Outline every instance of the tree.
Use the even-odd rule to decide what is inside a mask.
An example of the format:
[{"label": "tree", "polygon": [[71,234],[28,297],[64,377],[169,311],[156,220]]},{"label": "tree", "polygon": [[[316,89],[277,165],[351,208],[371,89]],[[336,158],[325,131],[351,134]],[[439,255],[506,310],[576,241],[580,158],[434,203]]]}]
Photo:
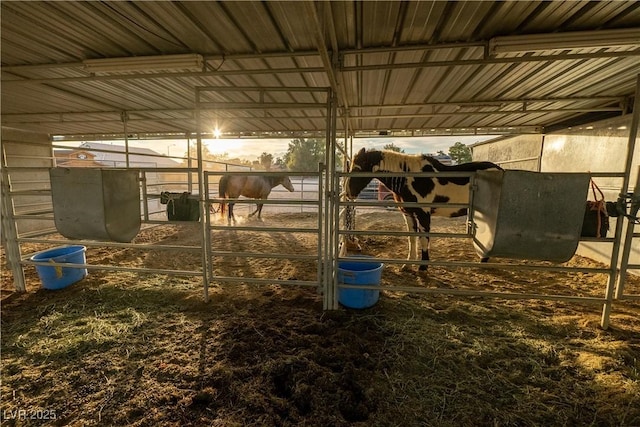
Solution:
[{"label": "tree", "polygon": [[[211,153],[207,145],[203,143],[202,148],[202,158],[204,162],[216,162],[233,164],[251,166],[251,162],[237,158],[230,158],[228,153],[226,152],[218,154]],[[189,151],[183,155],[186,158],[181,162],[185,166],[189,165],[187,157],[191,157],[191,167],[196,167],[197,163],[197,142],[191,142],[189,145]],[[206,169],[209,165],[205,165]]]},{"label": "tree", "polygon": [[404,153],[404,149],[399,148],[401,147],[394,146],[396,145],[392,142],[383,146],[384,151],[385,150],[396,151],[394,152]]},{"label": "tree", "polygon": [[457,164],[469,162],[472,160],[472,156],[471,149],[466,145],[460,142],[456,142],[454,145],[449,148],[449,155]]},{"label": "tree", "polygon": [[[211,153],[207,145],[203,143],[202,146],[202,157],[203,161],[219,161],[223,162],[228,160],[228,153],[218,154],[218,155]],[[185,166],[188,165],[187,157],[190,157],[192,160],[192,166],[195,167],[198,157],[197,142],[190,142],[188,149],[189,151],[182,156],[186,158],[182,162]]]},{"label": "tree", "polygon": [[263,152],[258,159],[260,164],[265,170],[269,171],[271,167],[273,160],[273,155],[265,152]]},{"label": "tree", "polygon": [[283,158],[288,169],[296,171],[307,172],[317,171],[318,163],[324,162],[326,149],[324,139],[315,139],[297,138],[289,142],[288,149]]},{"label": "tree", "polygon": [[282,157],[277,157],[273,163],[273,165],[277,167],[279,169],[286,169],[286,164]]}]

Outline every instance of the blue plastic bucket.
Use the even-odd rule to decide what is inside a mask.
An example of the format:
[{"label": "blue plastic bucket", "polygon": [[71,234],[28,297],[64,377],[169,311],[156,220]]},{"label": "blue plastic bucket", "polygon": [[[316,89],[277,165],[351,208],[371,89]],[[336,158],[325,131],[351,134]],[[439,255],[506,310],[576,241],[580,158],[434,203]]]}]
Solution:
[{"label": "blue plastic bucket", "polygon": [[[339,284],[357,285],[378,285],[380,284],[383,267],[382,263],[373,260],[360,262],[354,261],[340,261],[338,264],[338,280]],[[346,307],[359,309],[371,307],[376,304],[379,298],[379,290],[348,288],[339,288],[338,293],[338,301]],[[361,257],[368,258],[374,259],[371,257]]]},{"label": "blue plastic bucket", "polygon": [[[44,289],[55,290],[64,288],[84,278],[87,274],[87,269],[55,266],[48,266],[36,265],[36,270]],[[44,251],[34,255],[30,259],[31,261],[80,264],[86,264],[86,246],[74,245],[76,246],[64,246]]]}]

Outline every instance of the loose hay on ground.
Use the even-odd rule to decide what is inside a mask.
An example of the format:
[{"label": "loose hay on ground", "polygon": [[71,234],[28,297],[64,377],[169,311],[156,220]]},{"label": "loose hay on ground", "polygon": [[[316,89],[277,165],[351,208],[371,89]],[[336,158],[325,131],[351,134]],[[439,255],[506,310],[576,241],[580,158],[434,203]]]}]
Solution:
[{"label": "loose hay on ground", "polygon": [[[3,279],[2,330],[2,414],[20,409],[55,411],[58,425],[253,425],[257,426],[438,425],[640,425],[640,309],[637,304],[616,305],[610,331],[600,330],[598,306],[546,301],[520,301],[417,295],[383,292],[379,303],[370,310],[323,312],[321,298],[310,288],[232,284],[211,289],[211,303],[202,303],[200,278],[92,272],[84,281],[56,293],[40,290],[34,273],[29,273],[29,293],[22,295],[12,294],[5,274]],[[591,277],[503,272],[474,272],[458,269],[433,268],[424,282],[394,266],[386,266],[382,285],[410,283],[426,286],[478,287],[484,289],[574,292],[602,295],[602,281]],[[194,253],[119,251],[90,248],[92,260],[161,268],[172,263],[198,266],[200,257]],[[196,245],[199,237],[187,228],[174,226],[149,229],[136,239]],[[376,236],[364,239],[365,250],[381,257],[403,257],[407,240]],[[433,259],[451,256],[475,259],[469,242],[433,241]],[[392,211],[358,216],[358,227],[403,226]],[[253,250],[287,251],[277,244],[292,242],[263,236],[251,240]],[[313,217],[265,216],[265,225],[314,223]],[[281,265],[260,264],[251,274],[284,275]],[[311,236],[295,236],[296,250],[315,246]],[[292,268],[286,275],[316,275]],[[220,267],[232,274],[234,263]]]}]

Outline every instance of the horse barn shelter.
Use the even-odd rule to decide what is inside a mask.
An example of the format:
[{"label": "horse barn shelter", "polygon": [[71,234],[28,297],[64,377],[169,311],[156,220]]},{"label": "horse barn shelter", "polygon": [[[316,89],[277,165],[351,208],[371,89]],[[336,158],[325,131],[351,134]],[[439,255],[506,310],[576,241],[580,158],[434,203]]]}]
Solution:
[{"label": "horse barn shelter", "polygon": [[[338,308],[340,243],[347,236],[376,235],[347,225],[341,215],[355,204],[341,197],[340,180],[347,175],[338,160],[358,148],[358,138],[379,136],[404,137],[495,135],[496,139],[473,147],[474,159],[493,161],[505,167],[545,173],[590,173],[609,201],[616,202],[628,217],[613,218],[607,238],[581,238],[580,253],[595,253],[607,266],[579,270],[584,273],[603,273],[608,277],[596,296],[568,296],[488,292],[487,296],[592,302],[603,307],[601,325],[607,328],[612,306],[639,297],[623,287],[626,271],[639,268],[637,237],[633,225],[639,191],[635,189],[640,161],[637,144],[640,79],[640,4],[636,1],[342,1],[34,2],[3,1],[1,5],[2,115],[2,239],[16,288],[25,291],[25,271],[48,264],[30,259],[29,245],[85,245],[89,256],[81,268],[122,272],[202,276],[207,300],[209,284],[246,283],[320,286],[326,310]],[[251,247],[223,252],[211,238],[230,226],[213,221],[208,208],[220,202],[216,183],[229,166],[214,169],[202,156],[204,139],[213,138],[214,128],[221,138],[326,138],[327,153],[324,165],[304,178],[317,184],[311,197],[267,200],[267,205],[309,208],[317,214],[317,224],[287,230],[315,235],[318,243],[312,254],[298,255],[314,272],[310,279],[237,277],[219,272],[215,261],[230,256],[277,263],[297,255],[251,253]],[[56,168],[53,151],[58,143],[73,141],[141,141],[164,139],[196,144],[198,152],[179,171],[131,166],[125,152],[123,168]],[[164,213],[150,212],[148,202],[171,190],[199,200],[198,241],[184,246],[162,243],[142,245],[132,240],[139,229],[167,223]],[[202,260],[199,268],[183,269],[177,266],[138,269],[91,263],[90,250],[97,247],[155,251],[190,251]],[[490,262],[483,266],[490,269],[564,271],[564,265]],[[409,283],[397,283],[399,291],[472,295],[470,290],[419,287]],[[477,262],[435,260],[429,265],[475,269]],[[133,173],[133,194],[126,194],[130,178],[110,178],[115,172]],[[383,260],[389,267],[403,262],[401,254]],[[250,223],[236,225],[235,232],[255,231]],[[261,224],[262,231],[279,233],[286,229]],[[184,174],[170,182],[162,181],[163,174]],[[112,205],[115,195],[123,199],[122,205]],[[229,173],[248,175],[246,170],[237,169]]]}]

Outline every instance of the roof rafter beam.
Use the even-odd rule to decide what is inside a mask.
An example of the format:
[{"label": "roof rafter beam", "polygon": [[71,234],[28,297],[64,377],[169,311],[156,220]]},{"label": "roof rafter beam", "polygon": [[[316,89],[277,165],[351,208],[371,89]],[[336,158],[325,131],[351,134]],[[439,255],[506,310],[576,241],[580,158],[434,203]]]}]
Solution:
[{"label": "roof rafter beam", "polygon": [[592,59],[640,56],[640,49],[638,50],[619,52],[603,52],[576,54],[564,54],[552,55],[530,56],[506,58],[490,58],[464,59],[441,61],[411,62],[395,64],[382,64],[351,66],[345,66],[340,71],[347,72],[366,71],[396,69],[427,68],[472,65],[507,64],[512,64],[532,62],[562,61]]},{"label": "roof rafter beam", "polygon": [[321,110],[326,109],[326,104],[322,103],[299,103],[291,102],[287,103],[265,102],[217,102],[200,102],[200,110],[213,110],[217,111],[226,110],[241,110],[245,111],[252,110],[314,110]]},{"label": "roof rafter beam", "polygon": [[32,79],[26,78],[6,80],[2,79],[2,84],[39,84],[58,83],[81,82],[109,81],[130,80],[137,80],[188,77],[214,77],[237,76],[259,75],[270,74],[287,74],[308,72],[311,73],[325,73],[326,69],[322,67],[312,67],[308,68],[265,69],[255,70],[251,70],[243,69],[237,70],[193,72],[168,72],[139,74],[87,76],[79,77],[37,78]]},{"label": "roof rafter beam", "polygon": [[324,71],[326,72],[333,90],[340,95],[338,91],[338,84],[336,76],[334,72],[333,62],[325,41],[324,36],[314,1],[310,0],[311,1],[305,1],[305,8],[307,12],[307,19],[316,42],[316,46],[324,67]]},{"label": "roof rafter beam", "polygon": [[[621,104],[620,111],[628,100],[624,97],[616,96],[595,96],[593,97],[571,97],[549,98],[505,99],[498,100],[494,99],[488,100],[437,102],[414,104],[371,105],[353,106],[351,110],[374,109],[402,109],[448,106],[455,105],[463,107],[479,107],[493,106],[497,107],[503,104],[559,103],[592,102],[617,102]],[[3,114],[2,119],[14,119],[34,117],[43,117],[56,118],[62,122],[64,117],[77,118],[113,114],[119,117],[122,111],[118,110],[97,110],[88,112],[75,112],[71,111],[52,113],[41,112],[31,113],[15,113]],[[194,110],[189,108],[180,109],[148,109],[126,110],[130,116],[150,114],[184,114],[193,117]],[[323,92],[327,89],[311,88],[307,89],[287,88],[273,88],[274,90],[289,91],[300,91]],[[269,88],[252,88],[235,88],[237,90],[257,91],[270,90]],[[234,88],[221,88],[220,91],[232,91]],[[325,104],[314,104],[318,110]],[[217,103],[219,107],[224,108],[225,103]],[[582,110],[596,107],[586,107]],[[155,118],[155,120],[162,120],[162,118]]]},{"label": "roof rafter beam", "polygon": [[[480,126],[458,127],[439,127],[422,129],[391,130],[386,137],[397,137],[401,136],[416,137],[451,135],[503,135],[538,134],[543,132],[543,128],[536,126]],[[271,131],[255,130],[231,131],[222,133],[225,138],[275,138],[308,137],[313,136],[323,138],[327,132],[323,129],[315,130],[295,131],[284,129]],[[54,135],[54,142],[64,142],[93,140],[97,141],[104,140],[124,139],[124,133],[70,133],[62,135]],[[195,137],[196,132],[147,132],[142,131],[138,132],[128,132],[127,139],[132,140],[190,138]],[[368,130],[358,130],[353,134],[353,138],[380,137],[379,130],[372,129]]]},{"label": "roof rafter beam", "polygon": [[[334,89],[338,88],[339,97],[344,98],[342,86],[337,84],[336,74],[330,64],[323,67],[293,68],[263,69],[220,70],[214,71],[171,72],[136,74],[88,76],[79,77],[29,78],[21,77],[14,79],[2,79],[2,83],[8,85],[19,85],[82,82],[155,79],[185,77],[215,77],[275,74],[326,73]],[[511,64],[533,62],[560,61],[640,56],[640,50],[619,52],[603,52],[576,54],[567,54],[505,58],[486,58],[439,61],[414,62],[390,64],[382,64],[347,66],[342,66],[338,71],[343,72],[372,71],[381,70],[442,67],[453,66],[464,66],[498,64]],[[331,58],[322,60],[331,64]],[[329,51],[325,49],[326,55],[329,56]],[[9,72],[3,66],[3,72]]]},{"label": "roof rafter beam", "polygon": [[596,96],[592,97],[570,97],[548,98],[534,98],[512,99],[494,99],[467,101],[432,102],[409,104],[395,104],[379,105],[375,104],[356,106],[351,107],[355,110],[364,109],[402,109],[411,108],[452,106],[465,107],[473,107],[477,108],[486,107],[498,107],[509,104],[522,104],[523,106],[533,103],[565,103],[588,102],[618,102],[622,105],[626,103],[627,99],[622,96]]},{"label": "roof rafter beam", "polygon": [[600,112],[618,112],[622,111],[620,108],[613,107],[609,108],[596,108],[574,109],[560,109],[512,110],[490,110],[467,112],[424,113],[410,114],[386,114],[356,115],[354,118],[365,120],[372,119],[403,119],[424,118],[441,117],[464,116],[500,115],[536,114],[563,113],[577,113]]},{"label": "roof rafter beam", "polygon": [[[581,113],[604,112],[623,112],[623,108],[615,107],[588,108],[527,109],[507,110],[461,111],[437,113],[391,114],[355,114],[351,118],[364,120],[429,118],[438,117],[498,115],[538,114],[561,113]],[[79,116],[83,113],[78,113],[73,117],[65,117],[59,114],[37,115],[30,118],[26,117],[3,117],[2,124],[16,124],[21,123],[26,124],[63,123],[67,124],[78,123],[118,123],[122,121],[117,118],[104,119],[100,118],[83,118]],[[316,115],[303,117],[293,116],[241,117],[219,117],[224,121],[241,121],[320,120],[326,119],[326,115]],[[195,120],[191,117],[160,118],[156,117],[130,117],[127,122],[160,122],[165,123],[174,122],[183,122],[187,120]],[[248,111],[240,107],[236,109],[243,111]]]}]

